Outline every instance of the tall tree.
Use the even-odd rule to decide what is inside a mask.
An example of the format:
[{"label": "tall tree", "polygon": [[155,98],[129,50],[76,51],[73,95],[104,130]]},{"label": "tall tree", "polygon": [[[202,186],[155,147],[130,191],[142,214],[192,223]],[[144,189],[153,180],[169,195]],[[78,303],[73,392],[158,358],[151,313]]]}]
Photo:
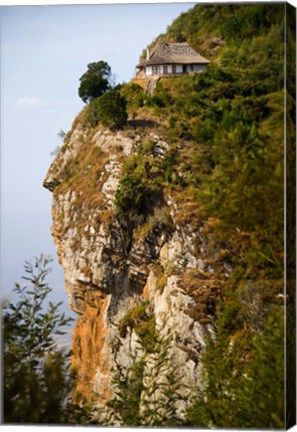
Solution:
[{"label": "tall tree", "polygon": [[111,69],[107,62],[101,60],[101,61],[88,64],[86,72],[81,76],[80,80],[80,84],[78,92],[80,97],[83,101],[83,102],[88,103],[92,100],[103,95],[104,93],[112,87],[111,82]]}]

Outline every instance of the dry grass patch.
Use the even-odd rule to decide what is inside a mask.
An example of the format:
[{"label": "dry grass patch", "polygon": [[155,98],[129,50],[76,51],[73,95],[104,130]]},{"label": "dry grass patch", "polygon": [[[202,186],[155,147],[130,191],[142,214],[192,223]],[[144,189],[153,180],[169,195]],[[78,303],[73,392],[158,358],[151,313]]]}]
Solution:
[{"label": "dry grass patch", "polygon": [[199,229],[203,224],[205,220],[205,213],[200,205],[197,201],[193,193],[190,188],[189,188],[178,191],[171,191],[173,201],[176,205],[175,218],[175,223],[180,226],[191,225],[193,229]]},{"label": "dry grass patch", "polygon": [[203,324],[211,323],[215,318],[217,314],[217,307],[220,303],[222,299],[222,293],[224,285],[224,281],[214,277],[213,275],[202,274],[196,270],[189,270],[180,276],[180,286],[185,291],[195,300],[195,305],[190,306],[187,311],[187,313],[191,318],[200,323]]}]

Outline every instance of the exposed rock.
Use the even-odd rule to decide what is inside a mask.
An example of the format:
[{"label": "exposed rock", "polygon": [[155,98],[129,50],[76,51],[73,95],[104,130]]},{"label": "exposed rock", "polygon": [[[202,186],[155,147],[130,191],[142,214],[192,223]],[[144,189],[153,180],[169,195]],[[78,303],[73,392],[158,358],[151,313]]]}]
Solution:
[{"label": "exposed rock", "polygon": [[[128,325],[124,336],[119,331],[119,326],[134,307],[147,301],[160,336],[170,334],[173,339],[170,346],[172,366],[183,376],[184,396],[189,396],[191,388],[201,385],[201,353],[205,346],[206,337],[212,330],[211,324],[198,322],[194,314],[188,312],[196,306],[197,298],[185,285],[182,275],[188,272],[195,272],[205,279],[206,286],[211,265],[220,268],[214,257],[210,259],[211,252],[202,232],[198,233],[191,223],[180,225],[180,209],[173,195],[164,195],[165,206],[172,220],[170,228],[161,222],[138,239],[127,221],[124,225],[115,215],[114,197],[121,177],[123,160],[135,150],[142,140],[138,135],[134,141],[120,133],[114,134],[106,130],[96,130],[91,137],[77,124],[68,143],[49,169],[44,185],[53,192],[53,222],[52,233],[57,247],[59,259],[64,271],[66,288],[71,308],[79,315],[73,337],[74,362],[79,369],[77,393],[99,405],[112,396],[112,371],[117,368],[128,369],[131,364],[131,356],[146,353],[136,329]],[[152,135],[146,138],[155,142],[155,157],[162,157],[169,149],[169,145],[160,136]],[[91,155],[85,162],[86,166],[79,166],[76,178],[65,172],[65,168],[70,167],[88,151]],[[85,168],[94,173],[94,181],[83,189],[85,177],[81,174]],[[153,355],[147,353],[147,363],[154,362]],[[155,209],[155,219],[159,217]]]}]

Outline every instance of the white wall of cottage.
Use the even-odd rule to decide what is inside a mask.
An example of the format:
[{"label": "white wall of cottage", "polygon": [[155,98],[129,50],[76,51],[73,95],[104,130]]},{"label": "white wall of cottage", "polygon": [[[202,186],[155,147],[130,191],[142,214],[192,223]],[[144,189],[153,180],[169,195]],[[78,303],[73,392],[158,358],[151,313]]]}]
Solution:
[{"label": "white wall of cottage", "polygon": [[[187,65],[187,72],[203,72],[205,71],[207,66],[205,65]],[[145,74],[148,76],[153,74],[153,66],[146,66],[145,69]],[[183,73],[183,65],[175,65],[175,71],[174,73],[181,74]],[[157,73],[162,74],[164,74],[164,65],[159,65],[161,66],[157,66]],[[172,74],[173,72],[173,68],[172,65],[167,65],[167,74]]]},{"label": "white wall of cottage", "polygon": [[147,66],[146,65],[145,70],[146,75],[152,75],[152,66]]}]

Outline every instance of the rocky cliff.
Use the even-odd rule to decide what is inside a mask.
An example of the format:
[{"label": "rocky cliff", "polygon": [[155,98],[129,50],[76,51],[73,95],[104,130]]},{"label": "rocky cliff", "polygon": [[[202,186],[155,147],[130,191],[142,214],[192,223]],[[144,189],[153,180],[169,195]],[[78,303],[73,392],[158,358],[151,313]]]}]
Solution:
[{"label": "rocky cliff", "polygon": [[[163,41],[185,41],[212,62],[205,73],[159,79],[152,95],[143,91],[146,87],[140,78],[117,88],[126,102],[117,105],[127,110],[128,121],[114,126],[124,128],[116,132],[103,127],[102,100],[92,100],[77,117],[43,183],[53,194],[53,235],[64,272],[70,307],[78,314],[73,337],[73,361],[79,370],[75,397],[110,410],[101,423],[116,425],[178,426],[237,428],[280,429],[284,427],[284,298],[289,311],[295,308],[295,292],[284,294],[284,211],[284,80],[284,4],[269,5],[198,5],[175,21],[162,36]],[[295,86],[289,85],[287,98],[288,154],[294,165]],[[295,52],[295,26],[287,28],[287,43]],[[111,119],[120,112],[111,104],[106,104]],[[294,168],[287,170],[289,181],[294,184]],[[287,71],[294,70],[293,57],[287,56],[290,66]],[[288,358],[295,356],[294,341]],[[291,263],[295,263],[294,253],[289,254]]]},{"label": "rocky cliff", "polygon": [[115,370],[126,371],[137,357],[145,356],[147,360],[154,355],[154,338],[170,336],[169,348],[171,365],[182,377],[183,395],[188,396],[193,388],[199,386],[201,369],[200,360],[207,336],[211,334],[214,309],[214,298],[220,294],[220,286],[229,275],[230,269],[224,259],[225,251],[215,246],[208,235],[210,223],[204,219],[197,205],[188,201],[182,194],[163,189],[162,198],[151,200],[149,211],[140,223],[134,224],[127,218],[119,216],[114,201],[123,175],[123,166],[147,141],[151,144],[142,159],[153,160],[156,166],[163,160],[170,148],[169,144],[151,130],[114,132],[100,128],[92,129],[83,128],[77,121],[59,154],[48,171],[44,184],[53,194],[52,216],[53,220],[52,234],[57,247],[59,259],[64,271],[66,288],[70,306],[78,315],[77,322],[73,335],[73,350],[74,360],[79,372],[77,391],[83,398],[97,403],[112,396],[112,377]]}]

